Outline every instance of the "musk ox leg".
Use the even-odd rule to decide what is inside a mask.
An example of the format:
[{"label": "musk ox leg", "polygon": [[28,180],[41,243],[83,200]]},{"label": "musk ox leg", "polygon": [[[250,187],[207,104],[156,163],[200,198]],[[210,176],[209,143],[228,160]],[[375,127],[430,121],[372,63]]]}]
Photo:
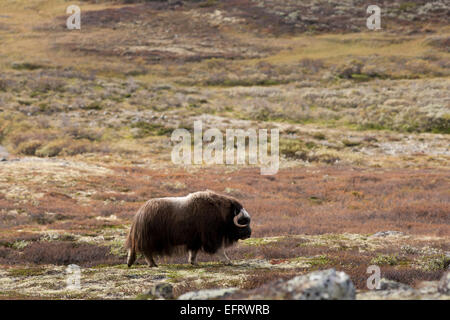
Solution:
[{"label": "musk ox leg", "polygon": [[233,265],[232,261],[231,261],[227,255],[224,247],[223,246],[222,251],[223,255],[225,259],[224,263],[227,265]]},{"label": "musk ox leg", "polygon": [[135,262],[136,258],[136,253],[134,249],[132,248],[131,248],[129,249],[128,250],[127,263],[128,267],[131,267],[134,262]]},{"label": "musk ox leg", "polygon": [[145,257],[145,259],[147,263],[150,267],[157,267],[157,265],[153,259],[154,258],[150,255],[146,254],[144,255]]},{"label": "musk ox leg", "polygon": [[197,266],[198,264],[196,260],[197,254],[198,251],[196,250],[189,250],[189,253],[188,262],[193,265]]}]

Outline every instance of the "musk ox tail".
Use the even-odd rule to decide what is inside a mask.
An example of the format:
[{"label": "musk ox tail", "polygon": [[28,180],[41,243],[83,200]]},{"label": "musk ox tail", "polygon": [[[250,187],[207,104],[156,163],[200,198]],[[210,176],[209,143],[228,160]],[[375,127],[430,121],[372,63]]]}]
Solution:
[{"label": "musk ox tail", "polygon": [[126,248],[128,249],[127,262],[128,267],[131,267],[135,261],[136,259],[136,253],[133,233],[134,229],[133,231],[134,228],[132,227],[128,236],[126,243]]}]

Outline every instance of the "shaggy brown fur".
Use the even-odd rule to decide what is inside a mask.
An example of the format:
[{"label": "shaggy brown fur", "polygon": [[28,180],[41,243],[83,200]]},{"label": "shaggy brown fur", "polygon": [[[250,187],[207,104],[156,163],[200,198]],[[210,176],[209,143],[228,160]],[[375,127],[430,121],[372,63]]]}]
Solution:
[{"label": "shaggy brown fur", "polygon": [[126,246],[128,250],[128,266],[132,265],[136,258],[136,253],[143,253],[149,266],[157,266],[152,258],[156,255],[170,255],[178,248],[188,249],[190,254],[189,260],[194,265],[196,255],[199,250],[212,254],[217,252],[219,248],[229,246],[239,240],[250,237],[251,233],[249,215],[238,221],[246,227],[238,227],[233,220],[242,211],[246,211],[236,199],[207,190],[207,191],[192,193],[185,197],[175,197],[151,199],[140,208],[135,216],[127,239]]}]

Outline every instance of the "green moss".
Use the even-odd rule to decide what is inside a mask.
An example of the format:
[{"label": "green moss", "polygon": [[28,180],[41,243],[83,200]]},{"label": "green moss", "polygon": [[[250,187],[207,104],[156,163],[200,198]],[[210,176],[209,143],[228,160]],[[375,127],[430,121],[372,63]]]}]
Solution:
[{"label": "green moss", "polygon": [[429,271],[446,270],[450,265],[450,257],[447,256],[442,254],[443,255],[435,255],[428,257],[425,258],[422,265],[423,265],[424,269]]},{"label": "green moss", "polygon": [[345,139],[341,141],[343,142],[342,143],[347,147],[352,147],[360,145],[361,143],[357,141],[352,141]]},{"label": "green moss", "polygon": [[371,263],[377,265],[392,265],[390,266],[398,265],[399,263],[399,259],[394,255],[385,255],[381,254],[371,260]]},{"label": "green moss", "polygon": [[320,198],[321,197],[312,196],[307,199],[314,204],[320,205],[321,204],[324,202],[324,199]]},{"label": "green moss", "polygon": [[44,68],[44,66],[36,63],[24,62],[22,63],[14,63],[12,64],[12,68],[16,70],[34,70],[42,68]]},{"label": "green moss", "polygon": [[32,156],[35,155],[37,149],[41,147],[42,143],[41,141],[37,140],[29,140],[31,141],[26,141],[19,144],[16,151],[20,154]]},{"label": "green moss", "polygon": [[19,277],[36,276],[44,274],[46,270],[43,268],[39,268],[35,267],[37,268],[21,268],[13,269],[8,271],[8,274],[13,277]]},{"label": "green moss", "polygon": [[300,157],[300,153],[304,152],[305,148],[305,146],[304,142],[298,139],[287,139],[281,138],[279,142],[279,150],[281,154],[287,157],[293,158],[297,158]]},{"label": "green moss", "polygon": [[371,77],[365,74],[353,74],[352,73],[351,78],[358,81],[368,81],[372,78]]},{"label": "green moss", "polygon": [[240,243],[251,246],[257,246],[266,245],[272,243],[277,242],[281,240],[279,237],[272,237],[270,238],[250,238],[240,241]]},{"label": "green moss", "polygon": [[316,144],[313,142],[306,142],[305,146],[309,149],[312,149],[316,147]]},{"label": "green moss", "polygon": [[151,300],[155,299],[155,297],[149,294],[140,294],[138,295],[133,299],[138,300]]},{"label": "green moss", "polygon": [[94,269],[100,269],[108,267],[112,267],[110,265],[104,264],[100,264],[92,267]]},{"label": "green moss", "polygon": [[94,102],[90,103],[87,107],[86,105],[85,109],[90,110],[101,110],[102,108],[101,104],[99,103],[101,102]]},{"label": "green moss", "polygon": [[325,140],[326,138],[326,136],[322,133],[315,133],[314,135],[313,133],[313,138],[317,139],[318,140]]},{"label": "green moss", "polygon": [[18,100],[17,102],[22,105],[29,106],[32,104],[32,101],[26,100]]},{"label": "green moss", "polygon": [[117,256],[124,256],[126,255],[126,251],[124,245],[124,241],[120,240],[115,240],[109,243],[110,249],[110,253]]},{"label": "green moss", "polygon": [[307,261],[311,266],[312,267],[318,267],[326,265],[331,263],[331,260],[325,255],[320,255],[307,260]]},{"label": "green moss", "polygon": [[405,2],[400,4],[398,9],[401,11],[407,11],[415,9],[418,5],[417,3],[413,2]]},{"label": "green moss", "polygon": [[174,283],[181,282],[179,281],[183,278],[175,271],[170,271],[166,274],[169,279],[168,281]]},{"label": "green moss", "polygon": [[132,125],[132,128],[137,128],[141,129],[137,137],[139,138],[142,137],[155,135],[162,136],[172,134],[170,133],[174,130],[171,128],[165,127],[162,125],[154,123],[149,123],[144,121],[140,121]]},{"label": "green moss", "polygon": [[331,234],[326,234],[318,236],[322,239],[327,240],[337,241],[342,240],[350,240],[349,237],[343,234],[335,234],[329,233]]},{"label": "green moss", "polygon": [[66,143],[65,141],[55,140],[57,141],[52,141],[44,146],[36,150],[35,155],[41,157],[54,157],[58,155],[62,150],[64,147]]},{"label": "green moss", "polygon": [[201,2],[199,5],[199,7],[203,7],[203,8],[215,6],[217,4],[217,0],[208,0]]}]

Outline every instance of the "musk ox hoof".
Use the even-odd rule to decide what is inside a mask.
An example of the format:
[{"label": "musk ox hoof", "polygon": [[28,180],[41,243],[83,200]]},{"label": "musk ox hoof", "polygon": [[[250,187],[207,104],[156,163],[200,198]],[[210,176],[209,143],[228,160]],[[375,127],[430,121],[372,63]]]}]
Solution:
[{"label": "musk ox hoof", "polygon": [[146,262],[149,267],[157,267],[157,265],[154,261],[152,257],[145,257]]}]

